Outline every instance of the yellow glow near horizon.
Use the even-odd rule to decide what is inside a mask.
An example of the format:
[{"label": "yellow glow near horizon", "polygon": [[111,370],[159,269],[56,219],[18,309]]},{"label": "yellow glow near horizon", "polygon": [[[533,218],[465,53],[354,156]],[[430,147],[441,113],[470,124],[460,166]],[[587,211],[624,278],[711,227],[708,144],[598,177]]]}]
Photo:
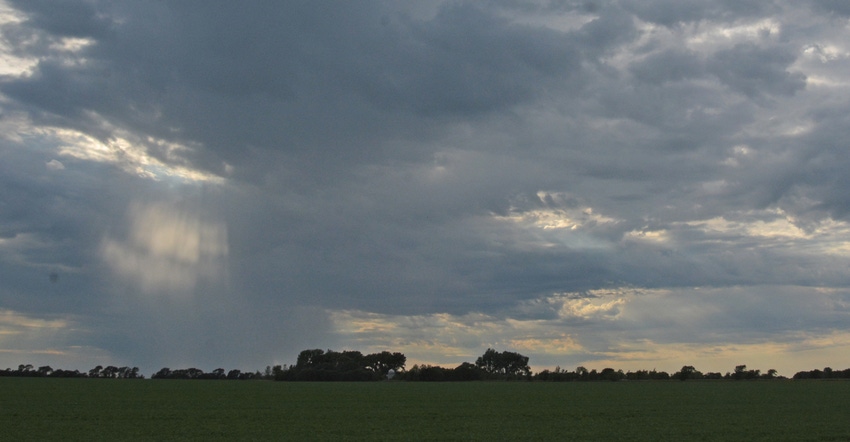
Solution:
[{"label": "yellow glow near horizon", "polygon": [[105,351],[96,347],[67,345],[67,342],[75,340],[76,334],[85,333],[84,328],[71,314],[60,317],[41,317],[7,309],[0,309],[0,366],[15,367],[22,363],[28,363],[34,366],[45,365],[60,366],[64,369],[84,368],[99,364],[114,363],[114,358]]},{"label": "yellow glow near horizon", "polygon": [[683,364],[691,365],[703,372],[730,372],[738,365],[746,365],[751,369],[758,369],[764,372],[770,369],[777,369],[780,374],[789,377],[798,371],[824,368],[831,365],[843,369],[847,363],[847,351],[850,346],[850,332],[835,331],[823,336],[811,335],[789,342],[783,340],[787,336],[778,336],[777,340],[754,343],[670,343],[661,344],[649,340],[617,346],[610,351],[597,353],[597,358],[583,362],[589,367],[610,367],[626,370],[652,369],[656,367],[660,370],[678,370]]},{"label": "yellow glow near horizon", "polygon": [[[728,331],[713,337],[709,328],[705,343],[681,341],[663,329],[703,323],[707,315],[725,316],[734,298],[743,296],[747,304],[764,298],[749,296],[747,287],[707,288],[648,289],[628,287],[615,287],[580,293],[559,293],[520,303],[514,311],[509,309],[499,316],[476,313],[454,315],[446,313],[418,315],[388,315],[354,310],[327,311],[338,336],[353,347],[373,352],[389,348],[408,354],[411,362],[453,366],[465,361],[471,362],[487,348],[516,351],[532,357],[532,368],[537,371],[562,366],[580,365],[598,369],[609,367],[626,370],[650,370],[654,368],[672,373],[683,365],[693,365],[701,371],[726,372],[741,364],[760,370],[777,369],[782,375],[791,376],[797,371],[847,364],[846,353],[850,346],[850,332],[836,330],[820,333],[803,330],[779,331],[772,335],[736,338]],[[847,307],[846,289],[800,288],[811,302],[831,310],[833,305]],[[667,335],[668,342],[657,342],[651,336]]]},{"label": "yellow glow near horizon", "polygon": [[[58,329],[67,327],[70,323],[65,319],[43,319],[27,316],[11,310],[3,309],[0,312],[0,332],[7,334],[14,334],[21,333],[23,329]],[[13,328],[16,330],[9,330]]]}]

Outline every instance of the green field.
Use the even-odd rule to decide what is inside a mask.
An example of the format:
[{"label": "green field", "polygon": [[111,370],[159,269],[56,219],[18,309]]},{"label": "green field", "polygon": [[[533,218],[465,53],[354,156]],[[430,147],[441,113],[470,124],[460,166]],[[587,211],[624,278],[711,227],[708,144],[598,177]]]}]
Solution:
[{"label": "green field", "polygon": [[0,440],[308,440],[616,440],[621,441],[774,440],[850,440],[850,381],[776,381],[742,382],[725,381],[578,383],[507,382],[433,383],[382,382],[378,383],[288,383],[264,381],[194,381],[0,378]]}]

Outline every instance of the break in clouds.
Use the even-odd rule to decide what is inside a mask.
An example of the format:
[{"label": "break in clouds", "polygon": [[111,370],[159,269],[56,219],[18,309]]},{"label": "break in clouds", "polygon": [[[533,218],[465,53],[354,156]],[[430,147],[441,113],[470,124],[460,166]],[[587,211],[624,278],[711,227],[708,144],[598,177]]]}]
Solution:
[{"label": "break in clouds", "polygon": [[255,368],[290,362],[305,347],[405,352],[411,363],[457,364],[491,347],[523,352],[535,367],[576,366],[674,370],[685,364],[720,372],[740,364],[789,372],[846,363],[850,306],[847,270],[850,259],[850,145],[850,9],[832,1],[652,1],[206,2],[4,0],[0,9],[0,367],[28,363],[88,368],[98,363],[139,366],[151,372],[163,366]]}]

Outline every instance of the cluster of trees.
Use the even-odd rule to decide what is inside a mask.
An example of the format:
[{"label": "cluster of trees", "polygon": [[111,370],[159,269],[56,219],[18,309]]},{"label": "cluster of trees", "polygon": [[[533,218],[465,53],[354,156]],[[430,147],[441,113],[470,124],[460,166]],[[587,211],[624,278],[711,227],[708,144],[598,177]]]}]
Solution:
[{"label": "cluster of trees", "polygon": [[822,370],[815,369],[810,371],[800,371],[793,376],[793,379],[850,379],[850,368],[843,370],[834,370],[829,367],[827,367]]},{"label": "cluster of trees", "polygon": [[408,371],[399,374],[395,377],[400,380],[415,381],[438,382],[489,380],[510,380],[531,379],[532,375],[528,362],[529,358],[518,353],[506,351],[500,352],[490,348],[473,363],[465,362],[454,368],[447,368],[425,364],[415,365]]},{"label": "cluster of trees", "polygon": [[759,370],[748,370],[746,365],[735,366],[734,372],[728,372],[724,374],[717,372],[702,373],[693,366],[684,366],[678,371],[672,374],[663,371],[647,370],[630,371],[625,373],[621,370],[615,370],[611,368],[606,368],[598,372],[594,369],[589,371],[584,367],[578,367],[574,372],[564,371],[558,367],[553,371],[545,370],[534,375],[533,379],[544,381],[610,381],[633,380],[703,380],[723,379],[732,380],[779,379],[776,370],[771,369],[764,373]]},{"label": "cluster of trees", "polygon": [[484,354],[476,360],[475,366],[482,370],[489,375],[494,377],[511,379],[516,378],[528,378],[532,375],[528,363],[530,358],[517,353],[507,351],[501,352],[489,348]]},{"label": "cluster of trees", "polygon": [[[268,379],[272,378],[270,374],[264,375],[259,372],[243,372],[237,369],[226,371],[222,368],[218,368],[206,374],[202,369],[193,368],[172,370],[165,367],[152,375],[151,379],[189,379],[212,380],[241,380]],[[271,370],[267,366],[267,373]]]},{"label": "cluster of trees", "polygon": [[280,381],[369,381],[385,379],[394,374],[403,371],[406,363],[406,356],[402,353],[386,351],[365,355],[358,351],[345,351],[339,352],[331,350],[312,349],[302,351],[298,356],[296,364],[288,367],[275,366],[273,372],[273,379]]},{"label": "cluster of trees", "polygon": [[671,376],[675,379],[683,380],[695,379],[693,380],[704,379],[748,380],[765,379],[788,379],[779,375],[776,369],[770,369],[763,373],[757,369],[747,369],[747,365],[737,365],[733,372],[727,372],[724,374],[713,372],[703,373],[697,370],[692,366],[685,366],[678,372]]},{"label": "cluster of trees", "polygon": [[409,370],[396,376],[396,379],[408,381],[441,382],[468,381],[484,380],[487,374],[480,368],[475,365],[468,362],[465,362],[454,368],[447,368],[425,364],[419,365],[415,365]]},{"label": "cluster of trees", "polygon": [[124,379],[143,379],[144,375],[139,374],[139,367],[120,367],[110,366],[104,367],[99,365],[86,372],[57,369],[55,370],[49,366],[41,366],[36,369],[30,364],[21,364],[16,371],[10,368],[0,371],[0,376],[13,377],[46,377],[67,378],[71,377],[76,378],[101,378]]},{"label": "cluster of trees", "polygon": [[137,379],[144,378],[144,376],[139,374],[139,370],[138,367],[119,367],[111,366],[103,367],[99,365],[88,371],[88,377],[93,378],[106,378],[129,379]]},{"label": "cluster of trees", "polygon": [[621,370],[616,370],[612,368],[605,368],[599,372],[595,369],[590,370],[580,365],[575,371],[566,371],[557,366],[554,371],[545,370],[538,373],[533,376],[534,380],[559,382],[600,381],[643,380],[669,380],[671,377],[669,373],[663,371],[659,372],[655,370],[649,371],[645,370],[631,371],[625,373]]},{"label": "cluster of trees", "polygon": [[338,351],[314,349],[301,351],[295,365],[288,367],[275,367],[273,379],[281,381],[373,381],[391,378],[396,380],[417,381],[465,381],[503,379],[531,379],[531,371],[528,364],[529,358],[518,353],[489,349],[473,363],[465,362],[455,368],[446,368],[424,364],[414,366],[409,370],[405,369],[406,357],[403,353],[385,351],[378,353],[364,355],[358,351]]}]

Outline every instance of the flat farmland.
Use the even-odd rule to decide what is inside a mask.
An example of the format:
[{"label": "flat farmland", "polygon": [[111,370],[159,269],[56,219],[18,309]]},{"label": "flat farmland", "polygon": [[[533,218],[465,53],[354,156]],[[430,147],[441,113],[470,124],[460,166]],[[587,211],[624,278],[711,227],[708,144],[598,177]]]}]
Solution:
[{"label": "flat farmland", "polygon": [[516,440],[721,441],[737,440],[850,441],[850,382],[838,381],[680,381],[569,383],[519,382],[423,383],[399,382],[359,383],[290,383],[263,381],[200,381],[0,378],[0,440],[463,440]]}]

